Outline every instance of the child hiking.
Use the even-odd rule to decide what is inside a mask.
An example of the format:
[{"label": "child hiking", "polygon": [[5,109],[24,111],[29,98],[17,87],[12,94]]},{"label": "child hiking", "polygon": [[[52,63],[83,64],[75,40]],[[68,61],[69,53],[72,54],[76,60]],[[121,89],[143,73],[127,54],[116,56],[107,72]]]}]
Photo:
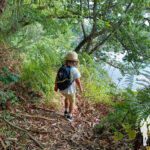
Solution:
[{"label": "child hiking", "polygon": [[72,117],[74,109],[75,100],[76,86],[77,85],[81,93],[82,92],[83,92],[82,86],[80,80],[81,75],[80,74],[79,70],[77,69],[78,63],[78,54],[75,52],[69,52],[66,57],[65,61],[65,65],[62,66],[58,71],[55,83],[55,87],[54,90],[57,91],[59,89],[62,94],[64,95],[65,99],[65,110],[64,114],[69,121],[72,121]]}]

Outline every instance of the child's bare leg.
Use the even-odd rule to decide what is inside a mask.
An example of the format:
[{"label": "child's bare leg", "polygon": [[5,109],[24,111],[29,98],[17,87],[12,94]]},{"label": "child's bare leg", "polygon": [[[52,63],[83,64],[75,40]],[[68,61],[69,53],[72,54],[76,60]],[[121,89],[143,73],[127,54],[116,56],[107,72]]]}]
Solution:
[{"label": "child's bare leg", "polygon": [[74,109],[74,104],[73,103],[71,104],[70,102],[69,110],[69,114],[72,114]]},{"label": "child's bare leg", "polygon": [[65,97],[65,107],[64,116],[67,116],[69,112],[69,102],[68,98]]},{"label": "child's bare leg", "polygon": [[[68,103],[65,105],[65,108],[66,108],[66,106],[69,106],[69,113],[68,112],[67,118],[69,121],[72,121],[72,115],[74,110],[74,103],[75,103],[75,94],[68,95],[68,99],[67,99],[68,101],[65,102]],[[70,104],[68,105],[68,104]]]},{"label": "child's bare leg", "polygon": [[69,109],[69,114],[71,114],[72,115],[74,110],[75,98],[75,94],[72,94],[70,100],[69,98],[70,102]]},{"label": "child's bare leg", "polygon": [[65,99],[65,109],[68,109],[69,107],[69,101],[66,97]]}]

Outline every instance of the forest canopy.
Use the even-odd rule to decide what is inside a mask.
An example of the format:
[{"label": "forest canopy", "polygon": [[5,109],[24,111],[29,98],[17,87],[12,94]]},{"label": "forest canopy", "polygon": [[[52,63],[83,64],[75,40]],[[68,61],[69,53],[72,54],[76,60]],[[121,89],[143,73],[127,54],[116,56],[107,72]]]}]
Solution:
[{"label": "forest canopy", "polygon": [[1,35],[5,32],[6,36],[10,34],[14,34],[16,32],[21,28],[28,26],[32,24],[37,23],[41,24],[48,34],[53,33],[57,37],[60,33],[64,33],[70,31],[75,37],[72,47],[75,51],[80,53],[85,52],[90,55],[93,54],[98,60],[102,60],[117,67],[120,67],[116,60],[111,60],[111,52],[118,54],[123,54],[123,61],[130,64],[136,69],[148,61],[149,61],[149,52],[150,44],[149,31],[150,19],[149,8],[150,2],[147,0],[121,0],[119,1],[115,0],[111,1],[103,0],[60,0],[56,1],[52,0],[51,1],[33,0],[11,0],[7,1],[1,0],[2,6],[1,11],[6,7],[5,12],[1,17]]}]

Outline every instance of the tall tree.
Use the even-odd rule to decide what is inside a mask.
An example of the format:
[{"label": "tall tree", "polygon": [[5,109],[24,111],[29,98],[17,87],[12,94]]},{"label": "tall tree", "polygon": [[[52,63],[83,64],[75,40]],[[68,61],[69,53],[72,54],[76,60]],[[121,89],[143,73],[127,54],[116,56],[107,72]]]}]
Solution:
[{"label": "tall tree", "polygon": [[[65,21],[68,25],[72,26],[73,31],[75,22],[77,26],[81,25],[80,32],[80,41],[77,43],[76,41],[76,46],[74,50],[79,53],[84,52],[88,53],[89,55],[93,54],[97,56],[97,58],[101,58],[106,55],[106,52],[118,52],[124,54],[124,60],[132,63],[137,62],[138,64],[143,62],[149,60],[150,50],[149,52],[150,47],[148,34],[150,29],[150,23],[149,10],[150,4],[149,0],[86,0],[76,0],[68,1],[70,0],[48,1],[35,0],[33,1],[27,0],[25,1],[21,0],[19,6],[16,0],[15,6],[17,8],[13,7],[12,11],[16,10],[15,11],[17,19],[13,19],[15,24],[11,23],[14,28],[10,28],[11,32],[18,27],[28,25],[34,22],[38,22],[46,26],[46,30],[51,24],[51,20],[60,22]],[[16,23],[21,24],[16,26]],[[5,0],[0,0],[1,2]]]},{"label": "tall tree", "polygon": [[[99,53],[101,54],[102,50],[106,50],[108,51],[114,49],[115,52],[122,52],[126,55],[125,59],[130,62],[133,61],[141,62],[149,57],[149,50],[150,46],[149,41],[149,37],[146,35],[149,31],[149,22],[150,18],[145,16],[148,12],[149,0],[142,1],[132,0],[125,1],[125,0],[118,1],[110,0],[94,0],[87,3],[85,0],[83,5],[86,10],[82,14],[83,19],[88,18],[89,24],[90,22],[91,29],[90,33],[85,33],[85,30],[83,30],[83,35],[87,34],[82,39],[75,49],[76,52],[87,52],[88,54]],[[102,47],[105,45],[105,48]]]}]

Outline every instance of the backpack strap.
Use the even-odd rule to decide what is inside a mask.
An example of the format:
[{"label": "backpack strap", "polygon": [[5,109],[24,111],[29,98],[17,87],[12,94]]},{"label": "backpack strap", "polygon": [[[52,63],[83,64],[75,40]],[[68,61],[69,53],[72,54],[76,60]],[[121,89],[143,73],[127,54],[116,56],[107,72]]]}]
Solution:
[{"label": "backpack strap", "polygon": [[58,83],[62,83],[68,80],[72,80],[70,79],[66,79],[62,81],[55,81]]},{"label": "backpack strap", "polygon": [[[71,72],[70,74],[71,70],[71,67],[69,67],[62,65],[64,66],[60,67],[60,69],[58,71],[56,81],[57,85],[60,90],[63,90],[69,87],[74,81],[75,80],[71,80]],[[64,71],[64,75],[63,77],[63,73]]]}]

